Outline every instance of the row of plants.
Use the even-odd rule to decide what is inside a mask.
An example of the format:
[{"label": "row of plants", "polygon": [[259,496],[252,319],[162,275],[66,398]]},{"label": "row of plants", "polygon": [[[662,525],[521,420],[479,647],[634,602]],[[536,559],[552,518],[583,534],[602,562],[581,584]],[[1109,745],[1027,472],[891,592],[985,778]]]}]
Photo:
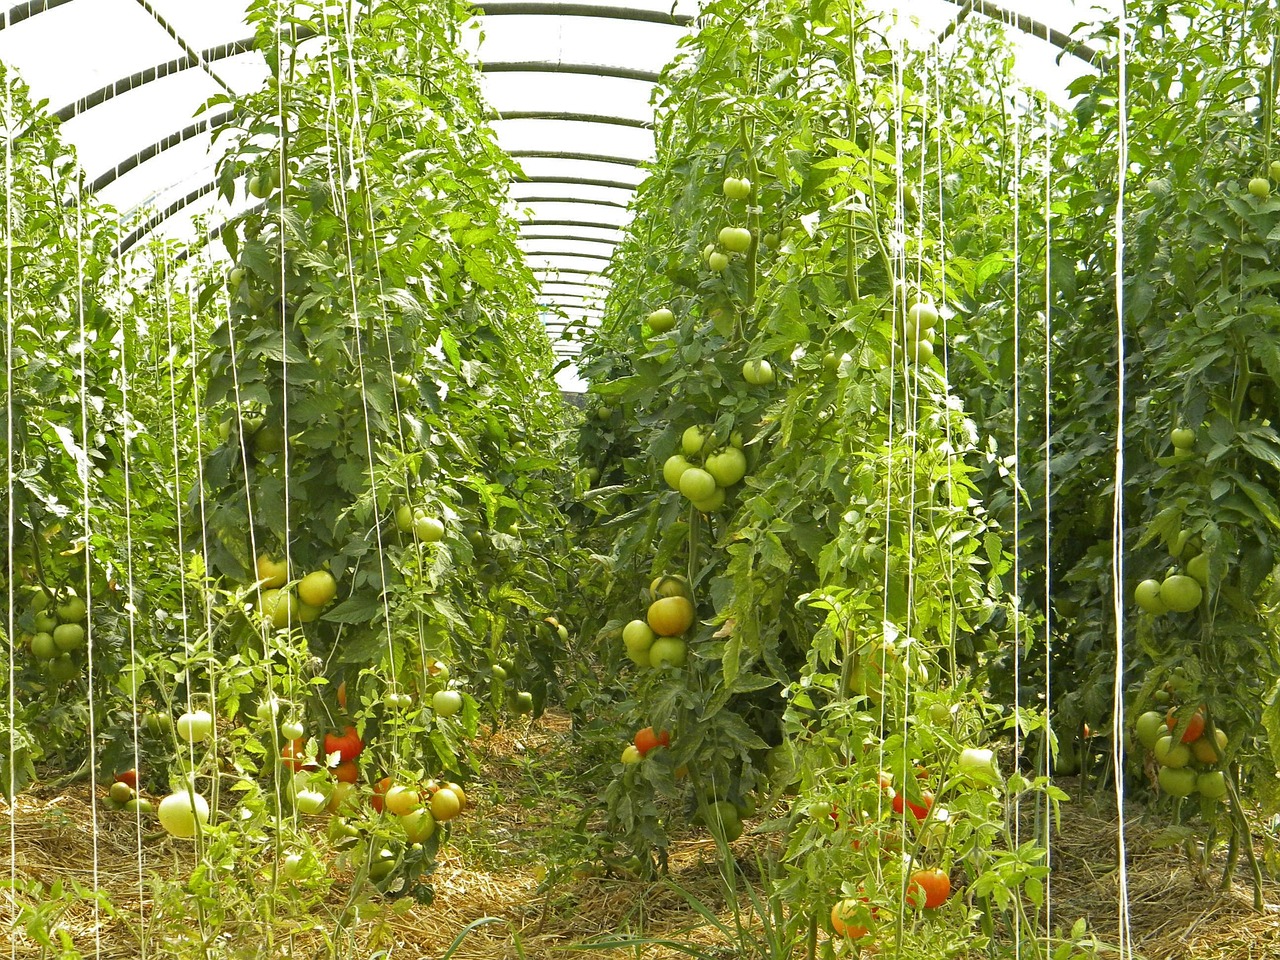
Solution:
[{"label": "row of plants", "polygon": [[[788,873],[779,884],[815,925],[838,900],[829,927],[899,949],[959,949],[976,932],[1035,926],[1045,873],[1041,849],[1021,846],[1003,802],[1061,797],[1042,774],[1072,772],[1106,746],[1078,732],[1109,724],[1117,635],[1126,654],[1125,776],[1136,794],[1159,803],[1174,835],[1204,864],[1228,837],[1227,884],[1244,858],[1262,895],[1247,822],[1273,812],[1275,697],[1276,380],[1272,169],[1275,13],[1243,4],[1208,0],[1185,7],[1186,31],[1160,3],[1133,9],[1126,191],[1123,366],[1116,345],[1115,217],[1120,126],[1116,61],[1098,53],[1065,112],[1016,82],[991,24],[965,23],[945,48],[907,50],[864,13],[820,4],[804,19],[772,3],[718,3],[667,79],[658,114],[658,156],[617,259],[606,322],[585,356],[594,406],[579,435],[584,466],[599,473],[598,518],[583,534],[611,561],[600,581],[610,600],[592,626],[619,681],[600,696],[620,727],[659,730],[670,742],[651,754],[637,741],[603,791],[612,818],[639,852],[663,854],[668,827],[693,816],[730,841],[755,801],[800,786],[788,823]],[[910,908],[914,871],[939,867],[961,890],[950,927],[921,929]],[[676,575],[693,612],[673,644],[651,615]],[[960,758],[1000,745],[1003,776],[958,776]],[[1118,475],[1123,483],[1122,567],[1113,570],[1112,502]],[[1084,34],[1084,51],[1114,49],[1113,24]],[[1232,37],[1231,57],[1204,56],[1214,36]],[[1112,597],[1118,571],[1126,618],[1117,630]],[[1169,736],[1151,739],[1153,708]]]},{"label": "row of plants", "polygon": [[[1005,248],[1008,236],[952,230],[957,221],[983,221],[1002,181],[997,156],[973,145],[1002,138],[1000,93],[962,64],[1001,45],[994,30],[961,30],[954,54],[901,50],[856,6],[817,5],[803,19],[785,4],[733,1],[711,5],[702,28],[670,70],[658,113],[658,156],[636,200],[637,216],[611,269],[612,291],[602,330],[585,353],[594,409],[579,434],[583,463],[599,470],[598,515],[582,536],[609,556],[608,602],[591,625],[619,682],[602,689],[600,708],[640,733],[603,793],[613,822],[642,856],[664,859],[669,831],[691,817],[731,843],[757,811],[787,811],[760,828],[785,830],[785,852],[772,893],[793,906],[793,935],[814,945],[819,927],[858,948],[896,951],[895,956],[952,955],[1001,929],[1036,930],[1045,874],[1042,846],[1014,844],[1006,807],[1020,798],[1054,803],[1063,796],[1012,754],[994,754],[1013,719],[993,694],[986,663],[1029,640],[1037,621],[1016,615],[1011,520],[987,506],[1004,488],[981,484],[988,461],[1014,458],[966,411],[947,360],[969,331],[984,259]],[[1043,711],[1027,705],[1016,719],[1023,738],[1047,748]],[[962,182],[951,171],[977,166]]]},{"label": "row of plants", "polygon": [[[459,53],[462,5],[377,3],[340,21],[325,4],[298,4],[284,23],[270,0],[254,0],[248,14],[271,75],[261,92],[206,103],[234,110],[216,180],[221,196],[247,210],[217,227],[212,248],[191,255],[159,245],[129,264],[109,255],[120,234],[114,212],[82,196],[73,154],[9,78],[19,127],[8,206],[15,370],[10,386],[15,483],[2,493],[15,535],[3,582],[9,617],[2,692],[17,704],[1,745],[6,796],[88,779],[108,816],[195,842],[198,869],[155,921],[182,939],[193,921],[204,937],[231,921],[256,925],[270,950],[283,927],[334,935],[324,914],[310,911],[342,877],[354,877],[351,910],[376,893],[428,901],[438,848],[468,810],[467,783],[477,772],[470,742],[481,728],[540,711],[572,680],[572,611],[562,610],[573,552],[561,511],[571,486],[562,437],[566,409],[551,376],[554,361],[504,199],[516,169],[486,126],[474,70]],[[244,879],[233,895],[214,879],[228,869]],[[47,892],[33,886],[22,899],[34,911]]]}]

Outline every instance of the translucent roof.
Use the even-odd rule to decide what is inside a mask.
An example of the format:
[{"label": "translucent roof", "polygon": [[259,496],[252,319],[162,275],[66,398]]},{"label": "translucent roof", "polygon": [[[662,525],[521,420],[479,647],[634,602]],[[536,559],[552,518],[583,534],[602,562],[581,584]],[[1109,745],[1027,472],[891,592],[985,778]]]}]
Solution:
[{"label": "translucent roof", "polygon": [[[528,260],[543,283],[544,320],[558,352],[571,360],[580,348],[583,327],[597,322],[607,285],[600,275],[630,217],[628,205],[653,151],[651,96],[656,79],[697,17],[697,0],[605,0],[595,3],[542,0],[497,0],[478,12],[476,29],[466,32],[468,52],[478,63],[498,140],[521,164],[524,176],[511,192]],[[248,92],[266,81],[267,65],[252,47],[241,0],[30,0],[0,9],[0,62],[17,70],[35,98],[64,120],[64,136],[75,146],[92,188],[128,219],[130,245],[150,233],[195,240],[198,216],[224,217],[233,212],[211,190],[215,164],[210,129],[220,117],[197,114],[201,104],[218,91]],[[869,0],[867,6],[895,13],[907,39],[928,42],[966,9],[1010,23],[1023,79],[1061,100],[1071,80],[1090,68],[1042,38],[1049,28],[1063,36],[1097,15],[1091,4],[1074,0]],[[567,389],[579,387],[572,364],[560,376]]]}]

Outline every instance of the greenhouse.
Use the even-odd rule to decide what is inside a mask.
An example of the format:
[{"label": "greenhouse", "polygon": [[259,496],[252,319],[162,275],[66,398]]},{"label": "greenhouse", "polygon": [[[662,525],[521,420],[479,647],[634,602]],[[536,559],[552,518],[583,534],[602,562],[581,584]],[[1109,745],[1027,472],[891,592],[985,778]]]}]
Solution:
[{"label": "greenhouse", "polygon": [[846,0],[498,0],[474,5],[443,0],[0,0],[2,199],[4,543],[0,572],[0,952],[12,958],[693,958],[697,960],[1259,960],[1280,955],[1280,10],[1240,0]]}]

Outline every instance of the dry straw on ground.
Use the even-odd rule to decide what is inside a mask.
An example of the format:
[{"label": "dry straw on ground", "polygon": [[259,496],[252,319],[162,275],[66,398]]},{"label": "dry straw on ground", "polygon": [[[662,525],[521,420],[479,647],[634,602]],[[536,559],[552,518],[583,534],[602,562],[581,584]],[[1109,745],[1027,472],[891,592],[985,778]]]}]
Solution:
[{"label": "dry straw on ground", "polygon": [[[494,919],[471,930],[453,955],[464,960],[503,960],[609,956],[605,951],[572,949],[595,939],[619,935],[669,937],[726,958],[744,955],[698,918],[678,892],[625,877],[568,875],[548,887],[536,845],[547,829],[545,807],[518,802],[524,761],[552,760],[567,734],[562,719],[519,732],[503,731],[484,742],[489,795],[504,802],[482,802],[456,846],[446,851],[434,880],[436,899],[431,907],[377,902],[336,939],[337,921],[349,892],[349,877],[338,877],[326,902],[302,917],[284,917],[277,931],[275,957],[441,958],[462,930],[479,920]],[[1130,919],[1135,954],[1150,960],[1280,960],[1280,915],[1254,912],[1246,884],[1219,895],[1214,878],[1201,877],[1179,850],[1157,847],[1158,828],[1143,822],[1135,808],[1127,824]],[[98,883],[112,909],[95,914],[90,901],[67,898],[45,920],[48,927],[63,932],[82,955],[118,959],[204,956],[191,937],[174,936],[183,929],[163,922],[164,904],[156,901],[150,875],[185,878],[194,866],[190,845],[147,832],[140,846],[130,817],[99,812],[96,849]],[[72,882],[93,889],[95,848],[87,787],[45,796],[36,791],[19,799],[16,819],[0,810],[0,838],[7,838],[12,823],[16,862],[10,859],[8,842],[0,844],[0,879],[15,867],[20,889]],[[1117,821],[1113,812],[1084,801],[1066,805],[1054,851],[1052,892],[1056,927],[1085,916],[1102,942],[1117,941],[1119,881],[1116,860]],[[673,841],[671,869],[676,881],[727,917],[713,843],[696,831]],[[74,956],[42,949],[23,925],[14,930],[15,899],[8,889],[0,891],[0,957]],[[210,944],[209,957],[264,957],[262,930],[246,929],[224,928]],[[744,865],[763,840],[749,837],[734,845]],[[683,956],[671,948],[653,947],[642,952],[651,959]],[[1265,892],[1268,903],[1280,903],[1280,887],[1271,883]],[[138,881],[141,848],[145,881]],[[24,893],[17,898],[28,907],[34,900]]]}]

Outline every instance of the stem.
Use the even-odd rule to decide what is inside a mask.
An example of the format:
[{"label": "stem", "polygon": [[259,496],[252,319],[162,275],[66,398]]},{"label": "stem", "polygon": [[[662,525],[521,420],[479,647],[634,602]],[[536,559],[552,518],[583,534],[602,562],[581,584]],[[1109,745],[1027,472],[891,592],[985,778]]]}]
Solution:
[{"label": "stem", "polygon": [[1238,837],[1249,865],[1252,880],[1254,909],[1261,913],[1265,908],[1262,891],[1262,875],[1260,866],[1254,850],[1247,820],[1245,816],[1235,784],[1234,771],[1226,777],[1230,807],[1233,820],[1233,838]]},{"label": "stem", "polygon": [[740,136],[747,163],[748,176],[752,185],[751,194],[748,198],[748,226],[751,236],[751,241],[747,254],[747,277],[746,309],[743,313],[754,319],[758,264],[757,265],[760,231],[760,218],[757,189],[759,176],[758,165],[751,144],[751,140],[745,117],[740,122]]}]

